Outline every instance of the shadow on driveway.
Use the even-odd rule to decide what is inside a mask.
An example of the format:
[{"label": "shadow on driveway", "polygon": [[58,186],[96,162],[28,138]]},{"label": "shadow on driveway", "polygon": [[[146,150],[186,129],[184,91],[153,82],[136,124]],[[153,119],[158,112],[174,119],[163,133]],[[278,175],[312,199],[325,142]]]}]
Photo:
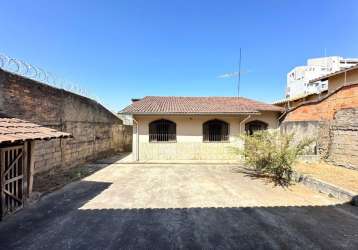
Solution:
[{"label": "shadow on driveway", "polygon": [[63,189],[49,195],[34,206],[26,209],[0,223],[0,249],[116,249],[120,248],[145,249],[191,248],[198,249],[206,248],[237,249],[263,249],[294,248],[315,249],[319,248],[340,249],[356,249],[358,242],[358,208],[346,204],[331,206],[250,207],[190,208],[160,209],[81,209],[82,206],[109,187],[112,183],[104,182],[81,181],[68,185]]},{"label": "shadow on driveway", "polygon": [[250,177],[251,179],[258,180],[256,179],[264,180],[266,184],[271,183],[273,183],[275,186],[288,187],[292,184],[289,180],[274,178],[270,176],[252,168],[240,166],[240,167],[233,168],[233,172],[235,173],[239,173],[244,174],[245,177]]}]

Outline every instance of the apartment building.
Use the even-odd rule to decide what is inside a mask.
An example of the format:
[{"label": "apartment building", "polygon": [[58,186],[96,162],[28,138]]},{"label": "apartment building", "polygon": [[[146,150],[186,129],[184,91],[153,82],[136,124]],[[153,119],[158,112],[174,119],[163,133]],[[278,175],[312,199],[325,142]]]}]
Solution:
[{"label": "apartment building", "polygon": [[285,97],[290,99],[311,94],[318,94],[327,90],[328,86],[327,82],[323,81],[316,82],[312,83],[311,80],[318,78],[325,75],[339,71],[343,69],[349,68],[358,64],[358,58],[345,58],[337,56],[330,56],[332,57],[313,58],[307,60],[307,65],[302,66],[298,66],[291,70],[287,75],[287,84],[286,93]]}]

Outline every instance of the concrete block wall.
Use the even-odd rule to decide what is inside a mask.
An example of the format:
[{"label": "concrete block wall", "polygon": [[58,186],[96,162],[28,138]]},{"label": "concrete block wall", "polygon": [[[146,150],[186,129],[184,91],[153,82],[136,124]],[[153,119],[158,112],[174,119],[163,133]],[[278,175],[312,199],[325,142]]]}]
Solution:
[{"label": "concrete block wall", "polygon": [[58,139],[47,141],[35,141],[35,172],[39,173],[45,171],[57,168],[67,168],[121,151],[127,151],[131,149],[132,127],[123,125],[120,119],[97,102],[79,95],[60,89],[55,88],[5,71],[0,69],[0,112],[4,113],[17,118],[26,120],[73,134],[73,138],[67,139]]},{"label": "concrete block wall", "polygon": [[62,165],[63,154],[62,153],[62,149],[61,142],[62,144],[62,139],[52,139],[54,140],[44,141],[36,141],[34,145],[35,147],[34,152],[35,164],[35,173],[38,172],[50,170],[55,167],[61,167]]},{"label": "concrete block wall", "polygon": [[306,121],[292,122],[288,121],[281,124],[280,128],[280,132],[283,133],[294,133],[294,140],[298,142],[299,141],[306,139],[310,139],[314,140],[308,153],[306,154],[317,154],[317,151],[321,151],[322,150],[319,136],[318,135],[321,127],[321,123],[317,121]]}]

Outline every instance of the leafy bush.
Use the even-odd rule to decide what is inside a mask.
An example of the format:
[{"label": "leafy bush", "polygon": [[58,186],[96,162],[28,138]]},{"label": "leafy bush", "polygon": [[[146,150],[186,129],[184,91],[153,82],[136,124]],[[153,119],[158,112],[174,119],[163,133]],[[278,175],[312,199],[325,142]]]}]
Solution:
[{"label": "leafy bush", "polygon": [[283,184],[287,184],[291,181],[292,171],[293,173],[292,166],[296,160],[298,155],[303,154],[309,147],[313,140],[309,139],[298,141],[294,138],[294,134],[281,134],[278,132],[271,132],[266,130],[257,132],[252,135],[244,135],[243,138],[245,142],[245,147],[243,151],[240,151],[244,158],[247,165],[259,173],[273,178],[276,183]]}]

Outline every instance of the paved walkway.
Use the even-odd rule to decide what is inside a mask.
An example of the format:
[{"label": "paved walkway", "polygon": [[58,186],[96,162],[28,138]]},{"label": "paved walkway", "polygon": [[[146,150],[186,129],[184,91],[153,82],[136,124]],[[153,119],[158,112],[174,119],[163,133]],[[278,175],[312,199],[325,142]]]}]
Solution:
[{"label": "paved walkway", "polygon": [[355,249],[358,244],[358,208],[343,204],[322,194],[315,193],[300,185],[296,185],[287,189],[276,187],[242,173],[242,169],[231,165],[199,165],[179,164],[175,165],[145,164],[111,164],[81,181],[68,185],[63,189],[47,196],[33,207],[26,209],[0,223],[0,248],[5,249],[111,249],[128,248],[135,249],[208,248],[231,249],[280,249],[284,248],[297,249],[317,249],[321,248],[340,249]]}]

